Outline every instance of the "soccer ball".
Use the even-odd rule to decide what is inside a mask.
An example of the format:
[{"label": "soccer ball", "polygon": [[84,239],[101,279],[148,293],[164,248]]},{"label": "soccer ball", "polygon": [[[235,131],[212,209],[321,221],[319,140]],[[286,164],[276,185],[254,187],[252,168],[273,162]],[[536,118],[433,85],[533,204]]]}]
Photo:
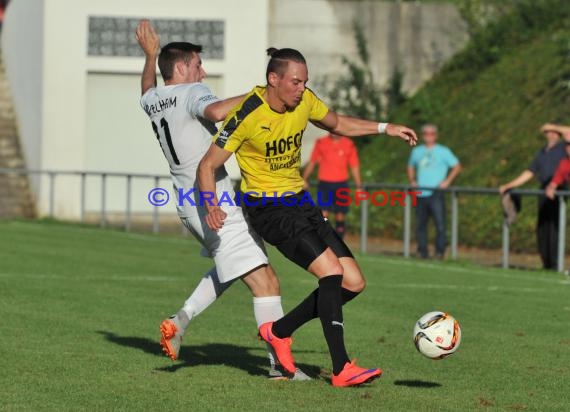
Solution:
[{"label": "soccer ball", "polygon": [[437,360],[442,359],[454,353],[457,349],[461,340],[461,330],[458,321],[450,315],[443,312],[435,311],[424,314],[416,323],[413,332],[413,341],[418,351],[426,357]]}]

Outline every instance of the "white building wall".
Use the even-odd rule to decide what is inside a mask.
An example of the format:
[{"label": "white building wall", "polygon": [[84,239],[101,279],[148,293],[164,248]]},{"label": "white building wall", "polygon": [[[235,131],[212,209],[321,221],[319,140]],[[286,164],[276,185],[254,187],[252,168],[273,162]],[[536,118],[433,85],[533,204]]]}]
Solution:
[{"label": "white building wall", "polygon": [[[267,0],[250,0],[243,2],[212,0],[205,2],[182,0],[140,0],[136,1],[98,0],[20,0],[9,3],[4,28],[3,47],[8,74],[11,81],[28,167],[46,170],[110,171],[158,174],[168,174],[168,169],[143,111],[137,107],[140,90],[136,77],[143,67],[143,57],[102,57],[88,56],[88,28],[89,16],[109,16],[158,19],[224,20],[225,24],[224,56],[222,60],[203,60],[206,71],[215,78],[215,85],[221,97],[243,93],[264,80],[265,57],[263,52],[267,44]],[[59,218],[78,218],[80,211],[80,187],[78,178],[65,177],[56,179],[55,215]],[[107,110],[113,113],[125,113],[125,119],[122,123],[119,116],[108,117],[106,126],[92,124],[98,114],[88,113],[88,105],[97,100],[87,94],[95,81],[100,88],[108,88]],[[41,215],[49,211],[49,187],[43,178],[37,188],[38,208]],[[146,195],[133,198],[133,210],[140,211],[150,210]],[[111,189],[107,196],[112,201],[124,205],[124,188]],[[87,189],[88,205],[98,205],[98,187]],[[123,157],[113,152],[115,148],[126,151],[129,145],[124,142],[133,142],[132,150]],[[123,82],[117,81],[121,75],[125,76]],[[132,101],[125,100],[131,94]]]}]

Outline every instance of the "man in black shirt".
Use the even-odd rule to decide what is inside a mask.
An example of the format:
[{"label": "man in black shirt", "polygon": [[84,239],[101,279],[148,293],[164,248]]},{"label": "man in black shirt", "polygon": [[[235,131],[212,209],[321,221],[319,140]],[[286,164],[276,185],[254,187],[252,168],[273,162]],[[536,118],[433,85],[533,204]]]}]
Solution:
[{"label": "man in black shirt", "polygon": [[[538,152],[529,167],[513,180],[499,187],[501,194],[513,188],[521,186],[536,176],[540,184],[541,189],[545,189],[550,182],[561,160],[566,157],[565,141],[570,141],[570,127],[562,126],[548,123],[542,126],[541,130],[547,141],[546,145]],[[559,225],[559,203],[558,199],[551,200],[541,195],[538,199],[537,239],[538,247],[544,269],[557,270],[558,237]]]}]

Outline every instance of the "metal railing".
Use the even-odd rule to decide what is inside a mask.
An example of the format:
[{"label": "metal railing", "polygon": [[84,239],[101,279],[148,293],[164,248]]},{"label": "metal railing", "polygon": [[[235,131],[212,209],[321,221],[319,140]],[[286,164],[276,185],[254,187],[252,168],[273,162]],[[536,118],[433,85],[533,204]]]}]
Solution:
[{"label": "metal railing", "polygon": [[[388,189],[408,192],[426,190],[443,192],[451,194],[451,242],[450,247],[451,259],[456,260],[458,256],[459,222],[459,205],[458,198],[459,194],[468,195],[499,195],[498,189],[469,187],[450,187],[445,189],[425,187],[412,187],[408,185],[375,183],[366,183],[362,185],[362,191],[372,191],[378,189]],[[559,226],[558,236],[557,267],[558,272],[564,272],[564,262],[566,234],[566,197],[570,195],[570,191],[557,191],[556,196],[560,204],[558,220]],[[412,206],[411,197],[408,193],[404,208],[403,227],[403,254],[406,258],[410,257],[411,233],[411,210]],[[361,204],[360,217],[361,222],[360,243],[361,253],[367,253],[368,243],[369,200],[363,200]],[[505,218],[502,227],[502,268],[509,268],[510,228]],[[509,193],[525,196],[544,196],[544,190],[516,189]]]},{"label": "metal railing", "polygon": [[[132,225],[132,185],[133,179],[152,179],[155,188],[159,186],[161,180],[170,180],[170,175],[158,175],[148,174],[86,171],[38,170],[0,168],[0,174],[8,174],[48,176],[48,213],[49,217],[55,217],[56,179],[60,176],[76,176],[80,178],[80,221],[84,223],[86,214],[86,199],[87,177],[92,176],[100,178],[100,208],[99,225],[104,228],[107,224],[107,178],[112,177],[125,178],[125,210],[124,229],[130,232]],[[458,256],[459,222],[459,195],[498,195],[498,190],[490,188],[458,187],[450,187],[445,189],[421,187],[412,187],[408,185],[384,183],[365,183],[362,188],[363,192],[379,189],[387,189],[408,192],[412,190],[423,190],[440,191],[451,195],[451,238],[450,249],[451,259],[456,260]],[[556,195],[560,204],[559,213],[558,258],[558,271],[563,272],[566,237],[566,197],[570,195],[570,191],[557,191]],[[403,221],[403,257],[410,258],[412,210],[411,194],[405,202]],[[362,200],[360,212],[361,227],[360,234],[360,252],[366,254],[368,249],[369,229],[369,200]],[[502,268],[509,268],[510,229],[505,219],[502,228]],[[152,211],[152,233],[160,233],[159,207],[153,206]],[[540,196],[545,193],[541,190],[514,190],[510,193],[518,194],[522,196]]]},{"label": "metal railing", "polygon": [[[95,171],[75,171],[14,169],[0,168],[0,174],[14,174],[32,176],[48,176],[48,217],[55,218],[55,211],[56,189],[55,191],[56,178],[62,176],[74,176],[80,178],[80,222],[84,223],[86,216],[86,207],[87,177],[91,176],[100,178],[100,211],[99,224],[102,228],[107,226],[107,181],[109,177],[114,177],[125,178],[125,214],[124,227],[126,231],[130,231],[132,226],[132,183],[133,179],[151,179],[154,183],[154,187],[159,187],[160,180],[171,179],[171,175],[160,175],[133,173],[101,172]],[[159,211],[159,207],[153,207],[152,214],[152,229],[153,233],[159,233],[160,229]]]}]

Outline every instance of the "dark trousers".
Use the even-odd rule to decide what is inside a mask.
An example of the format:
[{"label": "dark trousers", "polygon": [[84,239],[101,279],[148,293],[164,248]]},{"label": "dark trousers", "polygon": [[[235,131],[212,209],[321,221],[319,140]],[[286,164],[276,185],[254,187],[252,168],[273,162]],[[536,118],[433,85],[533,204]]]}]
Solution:
[{"label": "dark trousers", "polygon": [[418,246],[418,253],[423,257],[428,257],[428,234],[427,230],[428,220],[431,215],[436,226],[436,240],[435,244],[436,250],[436,255],[443,255],[446,247],[445,207],[445,200],[443,192],[434,192],[431,196],[421,197],[417,197],[416,212],[416,238]]},{"label": "dark trousers", "polygon": [[559,199],[551,200],[545,197],[539,197],[538,218],[536,232],[539,253],[543,264],[543,268],[548,269],[557,270],[558,257],[559,207]]}]

